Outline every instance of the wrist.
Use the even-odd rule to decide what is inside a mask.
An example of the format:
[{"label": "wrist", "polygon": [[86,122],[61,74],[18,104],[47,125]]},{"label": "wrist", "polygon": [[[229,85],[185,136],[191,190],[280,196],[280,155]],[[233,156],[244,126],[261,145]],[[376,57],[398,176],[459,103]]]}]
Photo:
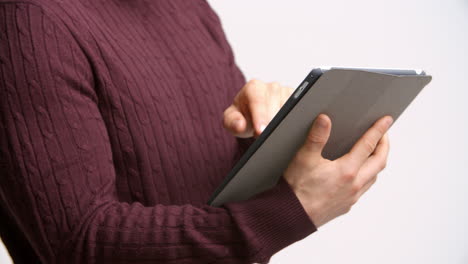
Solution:
[{"label": "wrist", "polygon": [[288,184],[302,206],[309,218],[314,224],[317,228],[321,225],[317,220],[318,220],[315,213],[319,210],[316,207],[314,210],[313,201],[310,201],[310,194],[309,196],[306,192],[305,193],[303,188],[300,188],[300,185],[292,181],[290,178],[283,175],[283,177]]}]

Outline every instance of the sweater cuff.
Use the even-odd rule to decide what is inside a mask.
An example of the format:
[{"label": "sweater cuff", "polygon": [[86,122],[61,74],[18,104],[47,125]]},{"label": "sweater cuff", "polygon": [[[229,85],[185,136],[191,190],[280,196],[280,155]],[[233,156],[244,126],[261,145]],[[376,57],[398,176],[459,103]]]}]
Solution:
[{"label": "sweater cuff", "polygon": [[246,240],[251,248],[253,256],[252,260],[258,262],[266,262],[276,253],[286,247],[306,237],[317,230],[314,224],[309,217],[295,194],[285,179],[281,177],[277,185],[274,187],[257,195],[246,201],[227,203],[224,206],[229,210],[239,226],[242,228]]}]

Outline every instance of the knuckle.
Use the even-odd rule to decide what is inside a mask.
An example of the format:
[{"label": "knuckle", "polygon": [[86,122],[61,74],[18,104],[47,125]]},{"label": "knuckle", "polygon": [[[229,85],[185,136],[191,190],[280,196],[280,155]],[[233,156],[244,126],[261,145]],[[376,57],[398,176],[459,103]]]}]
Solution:
[{"label": "knuckle", "polygon": [[378,133],[379,137],[383,136],[384,135],[386,131],[385,127],[384,127],[381,125],[375,127],[375,131]]},{"label": "knuckle", "polygon": [[275,90],[277,90],[282,86],[277,82],[272,82],[271,84],[270,82],[270,87]]},{"label": "knuckle", "polygon": [[355,176],[355,175],[356,174],[350,172],[342,174],[342,177],[341,178],[343,182],[349,182],[354,180]]},{"label": "knuckle", "polygon": [[326,141],[326,137],[317,133],[309,133],[307,136],[307,142],[312,143],[325,143]]},{"label": "knuckle", "polygon": [[362,188],[362,185],[360,183],[354,182],[351,186],[351,194],[354,196],[356,196]]},{"label": "knuckle", "polygon": [[349,167],[347,167],[342,170],[341,179],[345,182],[349,182],[353,181],[356,177],[357,176],[357,172],[353,169]]},{"label": "knuckle", "polygon": [[248,87],[256,86],[258,84],[259,80],[255,79],[252,79],[248,81],[247,86]]},{"label": "knuckle", "polygon": [[250,104],[258,104],[263,102],[261,101],[264,101],[264,94],[258,91],[258,86],[256,86],[254,87],[248,88],[245,93],[246,98]]},{"label": "knuckle", "polygon": [[370,153],[374,151],[376,144],[374,144],[372,140],[368,138],[364,138],[363,141],[363,146],[366,151]]},{"label": "knuckle", "polygon": [[256,79],[252,79],[247,83],[246,88],[247,93],[251,93],[255,91],[261,87],[262,86],[262,82]]}]

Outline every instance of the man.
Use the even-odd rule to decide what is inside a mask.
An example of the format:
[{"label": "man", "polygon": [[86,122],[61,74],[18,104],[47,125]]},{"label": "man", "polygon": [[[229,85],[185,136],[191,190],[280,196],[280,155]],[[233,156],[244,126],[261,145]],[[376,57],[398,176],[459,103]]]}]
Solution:
[{"label": "man", "polygon": [[[360,195],[372,185],[376,174],[384,167],[389,141],[383,136],[388,126],[387,120],[378,121],[347,155],[333,162],[319,156],[331,130],[331,121],[323,115],[316,120],[307,140],[277,186],[246,201],[226,204],[221,209],[205,205],[209,196],[251,142],[247,137],[258,135],[292,90],[275,85],[252,81],[245,85],[245,79],[236,65],[217,16],[205,1],[164,0],[160,1],[86,0],[30,0],[22,1],[0,0],[0,234],[14,261],[20,263],[236,263],[267,262],[274,253],[310,234],[326,222],[347,211]],[[237,138],[224,131],[220,121],[224,110],[226,126]]]}]

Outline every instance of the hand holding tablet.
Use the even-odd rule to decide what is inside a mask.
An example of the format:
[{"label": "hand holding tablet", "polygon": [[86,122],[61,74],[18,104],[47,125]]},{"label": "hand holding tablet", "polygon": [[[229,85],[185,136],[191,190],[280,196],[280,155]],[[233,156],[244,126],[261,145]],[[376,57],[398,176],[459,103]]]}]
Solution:
[{"label": "hand holding tablet", "polygon": [[317,228],[329,221],[347,212],[372,185],[376,180],[378,174],[386,165],[389,148],[387,131],[393,120],[388,115],[380,119],[358,140],[349,153],[333,161],[323,158],[322,152],[329,138],[333,126],[329,118],[321,113],[314,122],[303,145],[296,154],[284,173],[284,177],[295,193],[310,218]]},{"label": "hand holding tablet", "polygon": [[330,133],[328,140],[322,151],[322,156],[326,159],[333,161],[348,153],[359,138],[380,118],[386,115],[391,116],[395,122],[401,114],[422,89],[431,81],[431,77],[420,71],[408,70],[353,69],[347,68],[333,68],[329,69],[314,69],[297,88],[266,128],[250,147],[244,155],[229,173],[224,181],[213,194],[209,202],[210,205],[219,206],[226,202],[244,200],[275,185],[283,174],[293,158],[305,141],[311,126],[313,122],[320,113],[328,115],[333,123],[333,128]]}]

